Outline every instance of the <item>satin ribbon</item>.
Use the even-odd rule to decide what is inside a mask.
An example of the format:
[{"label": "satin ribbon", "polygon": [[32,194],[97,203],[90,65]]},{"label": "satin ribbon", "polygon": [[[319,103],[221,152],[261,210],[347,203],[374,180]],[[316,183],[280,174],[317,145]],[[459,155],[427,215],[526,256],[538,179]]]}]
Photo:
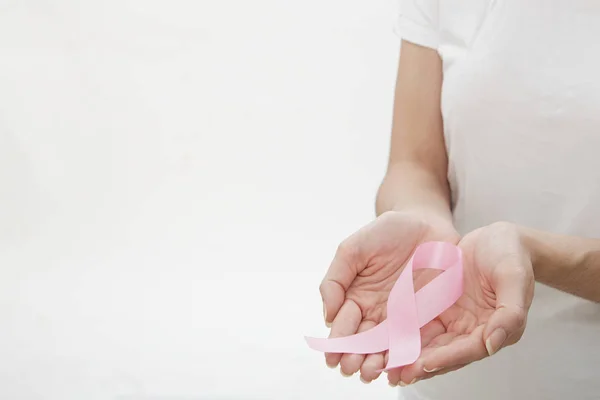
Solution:
[{"label": "satin ribbon", "polygon": [[[372,354],[388,350],[388,362],[384,370],[387,370],[411,364],[417,360],[421,351],[420,328],[435,318],[455,303],[463,293],[463,270],[461,249],[451,244],[443,242],[427,242],[418,247],[397,280],[390,292],[387,303],[387,319],[370,330],[349,336],[329,339],[305,337],[309,347],[315,350],[328,353]],[[413,281],[413,271],[427,268],[437,269],[445,271],[415,293]]]}]

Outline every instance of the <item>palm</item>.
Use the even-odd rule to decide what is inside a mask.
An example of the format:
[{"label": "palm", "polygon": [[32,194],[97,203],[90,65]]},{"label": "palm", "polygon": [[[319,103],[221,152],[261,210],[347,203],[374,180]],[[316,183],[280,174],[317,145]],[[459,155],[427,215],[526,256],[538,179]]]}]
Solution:
[{"label": "palm", "polygon": [[[464,276],[464,294],[456,303],[439,317],[449,333],[462,334],[469,334],[478,327],[485,324],[498,306],[493,281],[496,275],[502,267],[511,264],[513,259],[523,257],[521,245],[515,233],[505,226],[495,226],[473,231],[462,239],[459,245],[463,252]],[[531,287],[533,291],[533,279],[531,275]],[[522,271],[515,271],[518,275]]]},{"label": "palm", "polygon": [[[386,319],[386,306],[389,293],[405,265],[419,244],[429,241],[445,241],[457,244],[459,237],[449,220],[429,216],[426,220],[416,214],[388,212],[360,230],[342,243],[321,286],[321,291],[329,318],[325,319],[333,322],[330,337],[346,336],[369,329]],[[351,374],[361,369],[362,376],[369,380],[375,379],[384,365],[384,354],[376,354],[367,356],[355,354],[326,354],[328,365],[334,366],[341,362],[342,372]],[[432,277],[432,271],[422,270],[415,273],[415,285],[418,289]]]},{"label": "palm", "polygon": [[[377,241],[374,256],[369,259],[365,268],[357,274],[346,292],[346,299],[355,302],[361,310],[363,321],[382,322],[386,317],[386,307],[389,293],[401,272],[415,250],[420,244],[429,241],[446,241],[457,244],[459,237],[456,232],[450,225],[443,223],[435,225],[405,214],[395,213],[387,215],[359,234],[368,235]],[[431,278],[432,271],[420,270],[415,272],[415,283],[418,288]]]},{"label": "palm", "polygon": [[427,344],[423,351],[423,356],[427,355],[428,349],[434,349],[447,344],[457,339],[466,338],[470,335],[482,333],[483,328],[496,309],[496,301],[493,289],[484,266],[489,265],[498,265],[498,261],[493,253],[486,253],[481,255],[474,249],[478,249],[478,244],[481,240],[479,236],[466,236],[459,245],[463,252],[464,278],[463,284],[464,288],[463,294],[456,303],[444,312],[434,321],[424,328],[424,334],[430,340],[424,340]]},{"label": "palm", "polygon": [[400,371],[402,381],[407,382],[432,376],[423,375],[423,369],[436,370],[443,368],[442,372],[448,372],[480,359],[498,350],[499,343],[492,346],[484,341],[498,327],[503,327],[508,334],[504,345],[510,345],[519,340],[524,330],[526,312],[532,301],[534,281],[530,261],[520,242],[518,235],[509,224],[495,224],[474,231],[464,237],[459,244],[463,254],[464,278],[464,292],[457,302],[429,324],[422,329],[424,347],[418,361]]}]

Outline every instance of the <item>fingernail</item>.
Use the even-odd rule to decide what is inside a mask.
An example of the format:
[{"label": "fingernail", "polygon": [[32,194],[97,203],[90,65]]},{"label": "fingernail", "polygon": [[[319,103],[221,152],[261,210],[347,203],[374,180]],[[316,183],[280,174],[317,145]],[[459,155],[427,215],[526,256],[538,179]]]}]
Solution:
[{"label": "fingernail", "polygon": [[428,373],[434,373],[441,370],[443,368],[441,367],[434,368],[432,369],[428,369],[425,367],[424,366],[423,370]]},{"label": "fingernail", "polygon": [[342,370],[340,368],[340,372],[342,376],[346,377],[350,377],[353,375],[351,374],[347,374]]},{"label": "fingernail", "polygon": [[327,312],[325,304],[323,302],[323,315],[325,323],[327,324]]},{"label": "fingernail", "polygon": [[497,328],[488,338],[485,343],[487,351],[490,356],[497,352],[501,347],[507,337],[506,331],[501,328]]},{"label": "fingernail", "polygon": [[360,381],[364,383],[365,384],[370,384],[371,382],[371,381],[364,379],[362,375],[360,375]]},{"label": "fingernail", "polygon": [[407,384],[402,381],[399,382],[399,384],[401,387],[405,387],[405,386],[414,384],[418,382],[419,380],[418,378],[414,378],[411,382]]},{"label": "fingernail", "polygon": [[391,382],[388,382],[388,385],[391,387],[395,387],[399,385]]}]

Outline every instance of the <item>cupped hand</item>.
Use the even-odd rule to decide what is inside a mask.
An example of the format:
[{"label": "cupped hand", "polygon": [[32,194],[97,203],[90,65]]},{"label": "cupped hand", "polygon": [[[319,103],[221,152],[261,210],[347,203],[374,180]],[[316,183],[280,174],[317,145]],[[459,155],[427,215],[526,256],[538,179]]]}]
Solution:
[{"label": "cupped hand", "polygon": [[[389,211],[385,213],[349,237],[340,244],[329,269],[320,286],[326,323],[331,323],[330,337],[340,337],[350,335],[370,329],[385,320],[388,295],[401,272],[418,245],[430,241],[444,241],[456,244],[460,237],[448,219],[429,215],[425,216],[418,213]],[[362,380],[367,383],[377,378],[385,364],[386,353],[365,355],[355,354],[338,354],[326,353],[326,362],[331,368],[340,364],[341,372],[346,375],[352,375],[360,370]],[[425,346],[429,339],[441,333],[438,322],[422,328],[422,341]],[[417,288],[432,277],[430,270],[415,271],[415,284]],[[400,370],[393,370],[387,375],[390,381],[399,379]]]},{"label": "cupped hand", "polygon": [[400,376],[402,383],[411,383],[455,370],[494,354],[502,348],[516,343],[522,336],[526,327],[527,314],[533,298],[534,288],[534,277],[530,255],[523,244],[517,227],[509,223],[496,223],[476,230],[463,237],[459,244],[463,252],[464,274],[464,293],[460,299],[433,322],[438,324],[439,333],[429,338],[418,360],[413,364],[390,372]]}]

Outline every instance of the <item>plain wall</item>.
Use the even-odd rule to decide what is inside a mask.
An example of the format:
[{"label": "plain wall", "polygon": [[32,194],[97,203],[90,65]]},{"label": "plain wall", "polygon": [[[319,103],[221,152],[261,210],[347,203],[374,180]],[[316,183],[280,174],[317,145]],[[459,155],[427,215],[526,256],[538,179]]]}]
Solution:
[{"label": "plain wall", "polygon": [[13,0],[0,4],[0,399],[173,399],[391,399],[397,396],[384,377],[370,386],[326,368],[322,355],[307,349],[302,335],[326,335],[318,286],[339,241],[374,217],[374,195],[385,170],[399,42],[392,29],[398,8],[394,0],[225,1],[221,0]]}]

